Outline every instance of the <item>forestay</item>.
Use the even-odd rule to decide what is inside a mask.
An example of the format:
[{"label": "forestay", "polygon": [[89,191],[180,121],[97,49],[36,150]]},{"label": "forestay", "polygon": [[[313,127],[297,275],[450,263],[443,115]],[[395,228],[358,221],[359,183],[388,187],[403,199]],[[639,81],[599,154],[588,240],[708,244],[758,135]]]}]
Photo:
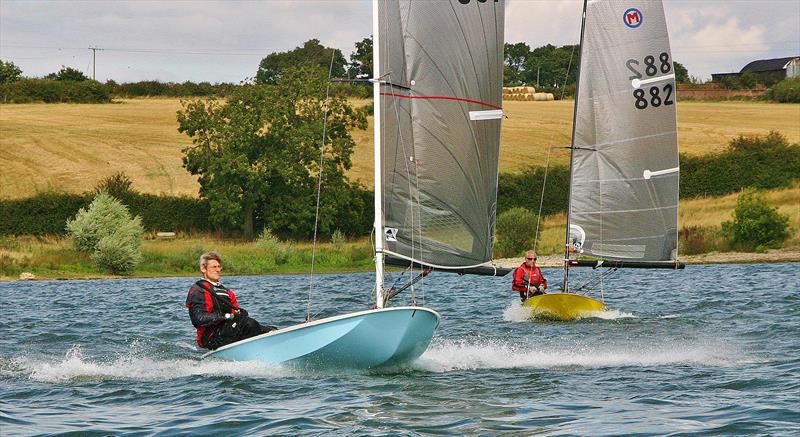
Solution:
[{"label": "forestay", "polygon": [[381,93],[380,115],[383,125],[381,142],[382,196],[384,253],[438,268],[462,268],[484,264],[491,260],[497,193],[499,142],[502,107],[504,1],[453,0],[437,1],[381,0],[378,7]]},{"label": "forestay", "polygon": [[668,261],[676,259],[679,167],[677,146],[674,72],[663,8],[660,1],[587,1],[583,34],[572,155],[569,218],[569,242],[581,253],[612,260]]}]

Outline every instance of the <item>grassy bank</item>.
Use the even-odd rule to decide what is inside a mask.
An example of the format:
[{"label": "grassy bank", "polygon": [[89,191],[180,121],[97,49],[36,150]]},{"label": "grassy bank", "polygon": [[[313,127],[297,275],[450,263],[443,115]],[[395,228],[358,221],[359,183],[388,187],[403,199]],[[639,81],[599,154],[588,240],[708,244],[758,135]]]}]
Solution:
[{"label": "grassy bank", "polygon": [[[136,190],[152,194],[197,195],[198,183],[182,166],[182,149],[191,145],[189,138],[177,132],[176,112],[181,108],[180,99],[130,99],[111,104],[0,104],[0,145],[5,153],[0,156],[0,197],[20,198],[51,189],[79,194],[107,176],[122,171],[132,179]],[[800,142],[800,105],[756,102],[681,102],[679,106],[678,127],[680,149],[682,153],[703,154],[724,149],[730,140],[739,135],[764,135],[773,130],[781,131],[791,143]],[[503,120],[500,171],[513,171],[532,165],[542,165],[550,151],[552,164],[567,164],[568,149],[550,147],[568,145],[570,141],[573,101],[533,102],[507,101],[503,105],[508,118]],[[349,176],[371,186],[373,153],[372,148],[373,133],[371,128],[352,132],[357,144]],[[360,106],[367,101],[353,101]]]},{"label": "grassy bank", "polygon": [[[211,250],[219,251],[225,259],[225,275],[308,273],[310,268],[312,247],[308,242],[284,242],[268,248],[249,242],[203,236],[181,236],[173,240],[145,239],[143,246],[143,259],[133,277],[190,276],[198,274],[197,260],[202,253]],[[0,280],[17,279],[22,272],[31,272],[38,278],[91,278],[108,276],[97,270],[87,255],[75,251],[67,238],[51,238],[17,237],[13,238],[0,238]],[[723,197],[695,199],[681,203],[679,224],[682,228],[681,255],[730,250],[719,232],[722,222],[730,220],[738,195],[728,195]],[[372,248],[368,238],[339,244],[325,243],[319,245],[315,270],[319,272],[367,271],[372,269]],[[784,247],[800,246],[800,183],[792,188],[767,192],[765,197],[769,203],[790,219],[791,237],[785,242]],[[560,254],[563,249],[565,218],[564,214],[544,217],[538,250],[541,255]],[[697,239],[698,231],[703,238]]]},{"label": "grassy bank", "polygon": [[[311,264],[312,245],[308,243],[284,243],[269,249],[258,247],[255,243],[204,236],[184,236],[172,240],[145,239],[143,246],[143,258],[132,277],[190,276],[199,274],[198,259],[202,253],[214,250],[223,255],[225,275],[309,273]],[[113,277],[96,268],[87,254],[75,251],[68,239],[51,237],[45,238],[18,237],[0,239],[0,280],[16,280],[22,272],[32,273],[36,278],[65,279]],[[330,243],[318,244],[315,266],[315,272],[371,271],[373,261],[371,247],[368,239],[335,245]]]}]

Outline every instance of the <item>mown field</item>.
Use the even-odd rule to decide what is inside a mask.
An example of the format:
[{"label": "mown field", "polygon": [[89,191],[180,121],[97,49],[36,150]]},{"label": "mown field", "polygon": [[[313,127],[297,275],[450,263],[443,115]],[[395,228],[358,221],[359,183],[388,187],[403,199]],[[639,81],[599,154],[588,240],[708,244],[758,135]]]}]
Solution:
[{"label": "mown field", "polygon": [[[176,112],[181,108],[180,99],[131,99],[109,104],[0,104],[0,169],[0,198],[25,197],[48,189],[79,193],[90,189],[102,178],[120,171],[130,176],[136,190],[148,193],[197,196],[197,180],[182,168],[182,148],[192,145],[187,136],[177,133]],[[771,129],[781,132],[792,142],[800,142],[800,105],[745,102],[681,102],[678,107],[680,149],[683,153],[704,154],[725,148],[729,140],[739,135],[767,134]],[[530,165],[543,165],[550,151],[551,163],[567,163],[568,151],[564,148],[570,141],[573,106],[571,101],[535,102],[506,101],[504,105],[508,118],[503,121],[500,171],[512,171]],[[372,168],[372,130],[352,132],[357,142],[350,176],[371,186]]]}]

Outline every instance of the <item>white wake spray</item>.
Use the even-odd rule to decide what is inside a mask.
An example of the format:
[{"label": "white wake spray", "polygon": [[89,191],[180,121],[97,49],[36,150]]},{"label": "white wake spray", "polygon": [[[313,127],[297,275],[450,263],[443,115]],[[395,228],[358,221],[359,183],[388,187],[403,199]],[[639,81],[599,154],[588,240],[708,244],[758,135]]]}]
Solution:
[{"label": "white wake spray", "polygon": [[31,359],[24,356],[15,358],[14,363],[21,373],[27,373],[32,380],[47,382],[58,382],[92,380],[136,380],[163,381],[195,375],[280,378],[297,374],[293,370],[278,366],[272,366],[257,362],[240,362],[209,360],[177,359],[163,359],[153,358],[151,351],[146,351],[138,342],[134,342],[126,353],[112,359],[102,359],[87,357],[82,348],[77,345],[72,347],[61,360],[51,360]]},{"label": "white wake spray", "polygon": [[652,367],[680,365],[726,367],[740,364],[745,357],[739,350],[728,342],[718,341],[669,341],[661,339],[642,339],[621,344],[548,344],[536,342],[532,344],[523,344],[512,341],[476,339],[476,340],[443,341],[432,345],[415,364],[415,368],[432,372],[443,372],[463,370],[514,368],[536,368],[540,369],[572,367],[597,368],[608,367]]}]

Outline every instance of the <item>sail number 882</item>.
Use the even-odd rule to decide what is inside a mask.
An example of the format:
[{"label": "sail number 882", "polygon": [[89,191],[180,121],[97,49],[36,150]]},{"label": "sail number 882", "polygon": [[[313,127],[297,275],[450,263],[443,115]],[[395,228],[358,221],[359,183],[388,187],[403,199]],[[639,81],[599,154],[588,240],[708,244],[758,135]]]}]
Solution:
[{"label": "sail number 882", "polygon": [[[655,85],[648,88],[646,93],[645,88],[638,88],[633,91],[634,103],[636,109],[645,109],[648,107],[658,107],[664,105],[672,105],[674,102],[672,95],[674,91],[672,84],[667,84],[662,87]],[[662,52],[658,57],[658,63],[655,56],[649,55],[644,57],[644,75],[639,69],[641,65],[639,61],[635,59],[627,59],[626,66],[633,74],[628,79],[632,81],[636,80],[640,80],[645,76],[652,77],[659,73],[664,74],[670,73],[672,69],[672,65],[667,52]]]}]

